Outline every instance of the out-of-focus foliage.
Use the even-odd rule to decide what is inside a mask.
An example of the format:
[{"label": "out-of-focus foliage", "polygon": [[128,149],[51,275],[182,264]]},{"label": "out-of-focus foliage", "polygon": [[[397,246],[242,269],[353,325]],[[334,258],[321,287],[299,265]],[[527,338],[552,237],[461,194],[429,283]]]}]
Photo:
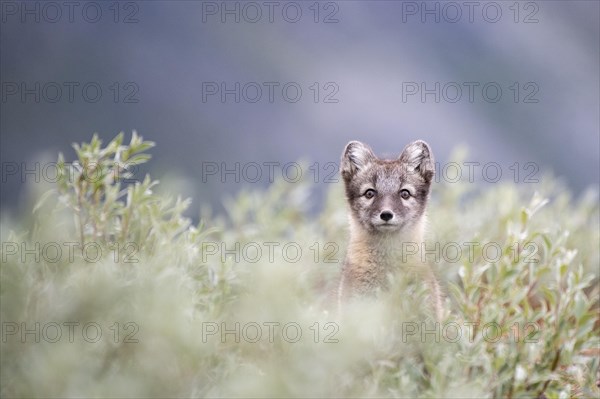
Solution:
[{"label": "out-of-focus foliage", "polygon": [[391,276],[393,288],[379,297],[351,302],[339,315],[328,294],[335,285],[347,238],[345,203],[340,185],[332,185],[322,212],[316,216],[307,211],[311,193],[310,182],[276,182],[266,191],[243,192],[227,201],[228,218],[205,215],[199,227],[182,216],[189,202],[169,199],[151,192],[157,183],[148,177],[141,182],[125,184],[127,166],[148,160],[144,151],[153,145],[134,135],[129,145],[123,145],[121,134],[104,148],[97,138],[76,148],[78,161],[68,165],[60,158],[63,175],[56,190],[41,201],[34,214],[34,222],[25,234],[10,231],[13,226],[2,225],[1,309],[2,333],[2,397],[111,397],[270,396],[359,397],[370,396],[417,397],[588,397],[599,395],[595,385],[598,357],[584,356],[598,350],[599,205],[595,191],[575,201],[554,177],[534,186],[494,185],[481,191],[468,182],[435,185],[429,215],[429,259],[447,292],[445,321],[433,320],[426,285],[401,273]]}]

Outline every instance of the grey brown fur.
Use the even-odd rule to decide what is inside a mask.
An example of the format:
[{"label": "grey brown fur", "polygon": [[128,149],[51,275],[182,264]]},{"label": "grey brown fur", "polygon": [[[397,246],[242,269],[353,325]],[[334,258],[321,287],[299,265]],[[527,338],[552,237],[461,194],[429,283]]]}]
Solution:
[{"label": "grey brown fur", "polygon": [[[411,249],[420,248],[423,241],[427,204],[434,172],[434,162],[431,150],[426,142],[418,140],[407,145],[397,159],[389,160],[378,159],[367,145],[357,141],[352,141],[345,147],[341,161],[341,173],[344,183],[349,208],[350,240],[338,289],[338,298],[341,304],[347,298],[358,295],[366,295],[374,293],[377,288],[385,288],[388,273],[393,272],[401,262],[407,262],[407,258],[401,254],[406,245],[413,245]],[[433,292],[436,312],[439,316],[439,286],[429,266],[421,262],[418,254],[410,261],[424,272]]]}]

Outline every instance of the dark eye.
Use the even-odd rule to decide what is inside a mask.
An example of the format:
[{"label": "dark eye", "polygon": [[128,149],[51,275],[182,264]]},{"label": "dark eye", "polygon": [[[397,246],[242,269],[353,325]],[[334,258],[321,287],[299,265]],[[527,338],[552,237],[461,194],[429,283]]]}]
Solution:
[{"label": "dark eye", "polygon": [[405,189],[404,189],[400,191],[401,198],[406,200],[410,198],[411,195],[409,191]]},{"label": "dark eye", "polygon": [[369,189],[365,191],[364,196],[368,199],[370,199],[374,197],[376,193],[375,190],[371,189]]}]

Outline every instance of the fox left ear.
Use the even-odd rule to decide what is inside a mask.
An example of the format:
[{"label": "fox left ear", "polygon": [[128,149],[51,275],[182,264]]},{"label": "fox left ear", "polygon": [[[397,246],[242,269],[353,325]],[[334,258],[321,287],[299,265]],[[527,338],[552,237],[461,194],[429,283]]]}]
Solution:
[{"label": "fox left ear", "polygon": [[433,155],[429,146],[427,143],[421,140],[417,140],[407,145],[404,149],[399,158],[401,162],[406,163],[411,171],[416,171],[426,182],[430,182],[434,175],[434,162]]},{"label": "fox left ear", "polygon": [[376,159],[370,147],[363,143],[358,141],[351,141],[346,146],[342,154],[341,163],[341,174],[344,179],[347,180],[351,179],[357,172],[365,168]]}]

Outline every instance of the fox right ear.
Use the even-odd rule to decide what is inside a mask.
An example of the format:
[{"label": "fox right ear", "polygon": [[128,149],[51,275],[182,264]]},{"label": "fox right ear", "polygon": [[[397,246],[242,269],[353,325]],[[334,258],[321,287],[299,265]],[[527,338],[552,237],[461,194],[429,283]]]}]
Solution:
[{"label": "fox right ear", "polygon": [[363,169],[376,158],[370,147],[363,143],[358,141],[351,141],[346,146],[343,152],[341,160],[341,174],[344,179],[348,179],[350,178],[359,171]]},{"label": "fox right ear", "polygon": [[409,170],[418,172],[426,182],[430,182],[434,175],[434,161],[432,152],[428,144],[421,140],[416,140],[405,147],[399,158],[400,161],[408,165]]}]

